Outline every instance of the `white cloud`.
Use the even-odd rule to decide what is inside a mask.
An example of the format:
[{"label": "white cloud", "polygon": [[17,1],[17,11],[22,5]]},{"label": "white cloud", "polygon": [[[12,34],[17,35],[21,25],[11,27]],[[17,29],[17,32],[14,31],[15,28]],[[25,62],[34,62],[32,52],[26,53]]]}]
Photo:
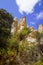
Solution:
[{"label": "white cloud", "polygon": [[19,11],[22,15],[24,11],[26,14],[31,13],[34,11],[34,6],[41,0],[16,0],[16,4],[17,4],[19,8]]},{"label": "white cloud", "polygon": [[35,18],[39,19],[43,19],[43,12],[41,12],[35,16],[37,17]]}]

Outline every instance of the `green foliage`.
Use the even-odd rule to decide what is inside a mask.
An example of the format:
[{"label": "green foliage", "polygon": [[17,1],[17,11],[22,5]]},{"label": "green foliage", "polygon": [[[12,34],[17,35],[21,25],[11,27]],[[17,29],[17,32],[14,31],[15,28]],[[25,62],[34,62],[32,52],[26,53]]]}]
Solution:
[{"label": "green foliage", "polygon": [[21,33],[21,34],[25,36],[26,35],[27,35],[31,32],[30,28],[25,28],[19,32]]},{"label": "green foliage", "polygon": [[38,30],[35,35],[38,42],[39,41],[41,41],[39,40],[43,37],[43,33],[39,33]]},{"label": "green foliage", "polygon": [[7,45],[8,42],[7,41],[8,37],[10,37],[10,30],[11,24],[13,20],[13,16],[5,10],[4,9],[0,9],[0,49],[5,49],[6,51],[8,46]]},{"label": "green foliage", "polygon": [[27,35],[31,32],[30,28],[26,28],[22,29],[20,32],[16,32],[14,35],[14,37],[15,37],[20,41],[26,38]]},{"label": "green foliage", "polygon": [[35,35],[35,36],[37,40],[37,42],[41,43],[40,42],[41,36],[39,32],[37,31]]},{"label": "green foliage", "polygon": [[9,48],[11,51],[15,49],[17,52],[18,54],[19,48],[19,42],[16,38],[12,37],[9,39],[8,40],[8,44]]},{"label": "green foliage", "polygon": [[5,10],[4,9],[0,9],[0,20],[3,19],[7,22],[5,23],[9,23],[9,26],[12,22],[13,18],[13,16]]},{"label": "green foliage", "polygon": [[0,9],[0,36],[2,37],[6,36],[4,37],[8,37],[10,33],[10,30],[11,24],[13,20],[13,19],[12,15],[5,10],[4,9]]},{"label": "green foliage", "polygon": [[36,35],[36,37],[39,41],[40,37],[40,34],[37,30]]},{"label": "green foliage", "polygon": [[[6,62],[8,63],[6,65],[11,65],[12,62],[12,65],[14,65],[15,63],[15,61],[18,62],[18,57],[19,57],[19,59],[21,59],[21,62],[23,61],[25,63],[25,65],[28,65],[30,63],[31,65],[43,65],[43,44],[38,44],[38,45],[35,45],[35,43],[29,43],[26,39],[27,36],[31,33],[31,31],[30,28],[25,28],[20,31],[19,33],[18,31],[16,33],[15,32],[13,36],[12,35],[10,35],[10,29],[11,29],[11,25],[13,20],[13,16],[5,10],[4,9],[0,9],[0,61],[1,62],[0,65],[5,65]],[[40,33],[37,31],[33,33],[34,34],[33,37],[36,37],[37,40],[40,43],[40,39],[41,39],[41,37],[43,37],[43,33]],[[40,53],[40,51],[42,52]],[[41,56],[39,57],[39,55]],[[41,54],[42,53],[42,55]],[[40,57],[42,57],[40,58]],[[20,57],[19,56],[20,56]],[[20,62],[19,63],[20,63]],[[17,64],[18,65],[18,64]]]},{"label": "green foliage", "polygon": [[25,51],[23,50],[28,49],[28,43],[25,39],[21,41],[19,47],[19,51]]},{"label": "green foliage", "polygon": [[39,34],[41,35],[42,38],[43,36],[43,32]]}]

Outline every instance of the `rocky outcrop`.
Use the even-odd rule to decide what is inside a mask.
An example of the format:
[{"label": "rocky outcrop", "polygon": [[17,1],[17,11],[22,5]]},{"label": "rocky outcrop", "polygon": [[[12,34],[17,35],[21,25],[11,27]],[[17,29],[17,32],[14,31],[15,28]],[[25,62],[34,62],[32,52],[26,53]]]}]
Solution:
[{"label": "rocky outcrop", "polygon": [[24,17],[20,19],[20,23],[18,25],[18,30],[22,30],[22,29],[27,27],[26,21],[26,17]]},{"label": "rocky outcrop", "polygon": [[16,18],[14,18],[11,28],[11,34],[13,34],[17,31],[18,25],[18,19]]},{"label": "rocky outcrop", "polygon": [[40,24],[38,30],[41,34],[43,31],[43,24]]}]

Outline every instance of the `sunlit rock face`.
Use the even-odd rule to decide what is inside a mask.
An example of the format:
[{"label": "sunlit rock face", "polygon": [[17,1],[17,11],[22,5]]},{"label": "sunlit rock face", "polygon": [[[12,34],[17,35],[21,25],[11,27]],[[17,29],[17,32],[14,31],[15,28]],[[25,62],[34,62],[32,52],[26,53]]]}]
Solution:
[{"label": "sunlit rock face", "polygon": [[16,31],[16,27],[12,28],[14,27],[11,28],[11,32],[13,35]]},{"label": "sunlit rock face", "polygon": [[18,19],[16,18],[14,18],[11,28],[11,33],[13,34],[17,31],[18,23]]},{"label": "sunlit rock face", "polygon": [[29,42],[36,42],[36,38],[28,37],[25,39]]},{"label": "sunlit rock face", "polygon": [[19,30],[17,31],[21,31],[24,27],[25,26],[21,26]]},{"label": "sunlit rock face", "polygon": [[40,24],[38,30],[40,33],[43,32],[43,24]]},{"label": "sunlit rock face", "polygon": [[27,27],[26,21],[26,17],[24,17],[20,19],[20,23],[18,23],[18,19],[16,18],[14,18],[11,28],[11,33],[13,34],[17,31],[21,31],[22,29]]},{"label": "sunlit rock face", "polygon": [[20,29],[21,30],[25,27],[23,26],[21,26]]},{"label": "sunlit rock face", "polygon": [[22,30],[22,29],[27,27],[26,21],[26,17],[23,18],[22,19],[21,17],[20,22],[18,26],[18,29],[19,31]]}]

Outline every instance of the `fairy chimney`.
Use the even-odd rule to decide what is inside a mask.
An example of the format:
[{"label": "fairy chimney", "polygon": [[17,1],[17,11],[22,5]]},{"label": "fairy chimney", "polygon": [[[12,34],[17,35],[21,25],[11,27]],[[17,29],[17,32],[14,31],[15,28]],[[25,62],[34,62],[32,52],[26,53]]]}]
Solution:
[{"label": "fairy chimney", "polygon": [[11,33],[13,34],[17,31],[18,23],[18,19],[16,18],[14,18],[11,28]]},{"label": "fairy chimney", "polygon": [[24,17],[20,19],[20,22],[18,26],[19,28],[17,29],[21,30],[22,30],[22,29],[27,27],[26,21],[26,17]]}]

